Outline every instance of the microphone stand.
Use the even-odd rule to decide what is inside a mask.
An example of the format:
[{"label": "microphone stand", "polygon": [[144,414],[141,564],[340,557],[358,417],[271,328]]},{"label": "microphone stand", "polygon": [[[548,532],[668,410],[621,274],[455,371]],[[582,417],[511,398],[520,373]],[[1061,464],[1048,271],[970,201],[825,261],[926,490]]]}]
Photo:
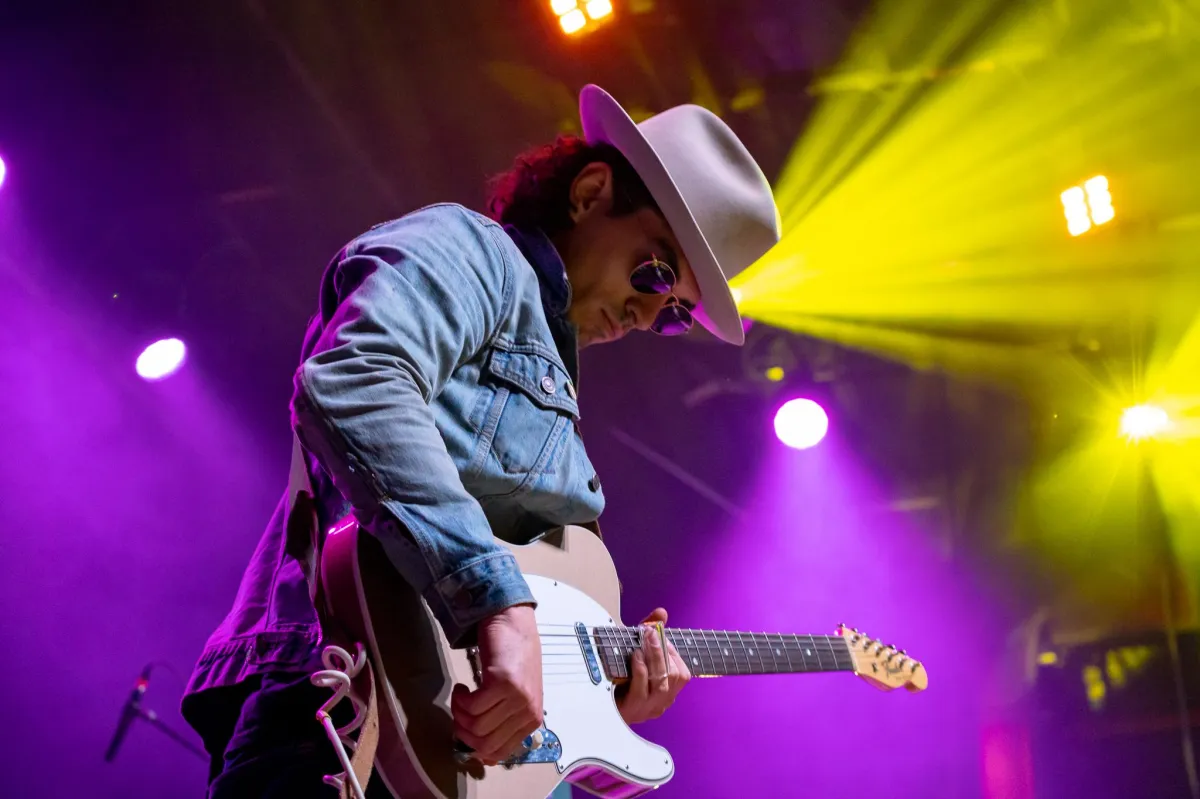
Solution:
[{"label": "microphone stand", "polygon": [[138,717],[149,723],[161,732],[206,762],[209,760],[209,755],[202,749],[186,739],[183,735],[175,730],[159,718],[154,710],[142,708],[139,702],[134,710]]},{"label": "microphone stand", "polygon": [[119,721],[117,731],[104,756],[106,762],[113,761],[132,721],[140,718],[204,761],[210,760],[208,754],[162,720],[154,710],[143,707],[143,700],[151,671],[156,664],[152,663],[146,666],[135,688],[133,696],[129,699],[123,712],[122,721]]}]

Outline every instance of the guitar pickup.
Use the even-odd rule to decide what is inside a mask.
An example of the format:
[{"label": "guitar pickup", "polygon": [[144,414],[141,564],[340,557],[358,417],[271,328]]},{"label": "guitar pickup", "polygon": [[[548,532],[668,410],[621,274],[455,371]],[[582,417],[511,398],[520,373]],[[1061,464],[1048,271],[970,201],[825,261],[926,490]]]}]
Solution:
[{"label": "guitar pickup", "polygon": [[581,650],[590,678],[594,684],[600,684],[602,677],[601,672],[592,642],[585,625],[577,622],[574,627]]}]

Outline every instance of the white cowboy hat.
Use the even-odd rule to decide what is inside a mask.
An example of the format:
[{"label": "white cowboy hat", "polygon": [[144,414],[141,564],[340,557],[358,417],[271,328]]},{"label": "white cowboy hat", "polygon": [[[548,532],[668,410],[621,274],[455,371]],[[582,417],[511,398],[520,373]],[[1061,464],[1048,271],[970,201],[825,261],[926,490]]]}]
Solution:
[{"label": "white cowboy hat", "polygon": [[739,312],[727,281],[759,259],[781,238],[781,222],[768,180],[743,144],[721,119],[701,106],[683,105],[668,109],[636,125],[615,99],[597,85],[586,85],[580,95],[580,112],[584,136],[589,143],[607,143],[619,149],[648,188],[680,244],[700,287],[701,303],[695,314],[698,321],[720,339],[740,346],[744,341],[744,331]]}]

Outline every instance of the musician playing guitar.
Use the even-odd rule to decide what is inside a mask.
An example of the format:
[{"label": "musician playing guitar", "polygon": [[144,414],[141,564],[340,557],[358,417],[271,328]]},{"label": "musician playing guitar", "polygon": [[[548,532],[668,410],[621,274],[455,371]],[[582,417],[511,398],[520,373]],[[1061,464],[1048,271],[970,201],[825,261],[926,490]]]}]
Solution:
[{"label": "musician playing guitar", "polygon": [[[677,106],[636,125],[610,95],[591,85],[580,96],[583,138],[565,137],[526,154],[496,180],[487,218],[455,204],[435,205],[377,226],[348,244],[328,265],[294,379],[293,420],[320,530],[352,513],[405,581],[423,597],[452,647],[477,647],[481,674],[478,687],[456,686],[451,701],[455,736],[488,766],[504,759],[543,722],[542,656],[532,594],[510,550],[492,537],[520,545],[557,526],[594,524],[605,500],[578,431],[578,348],[617,340],[634,329],[666,335],[686,334],[696,321],[724,341],[741,345],[744,329],[727,282],[779,241],[779,218],[767,180],[745,147],[719,118],[699,106]],[[335,797],[321,776],[341,770],[314,713],[330,693],[308,682],[320,663],[320,627],[307,582],[310,572],[288,538],[288,502],[281,502],[252,557],[231,611],[206,643],[183,699],[184,716],[202,736],[212,757],[209,797]],[[691,677],[688,666],[660,630],[668,615],[660,608],[644,621],[659,633],[644,636],[617,704],[626,723],[660,716]],[[367,795],[387,795],[374,779]]]}]

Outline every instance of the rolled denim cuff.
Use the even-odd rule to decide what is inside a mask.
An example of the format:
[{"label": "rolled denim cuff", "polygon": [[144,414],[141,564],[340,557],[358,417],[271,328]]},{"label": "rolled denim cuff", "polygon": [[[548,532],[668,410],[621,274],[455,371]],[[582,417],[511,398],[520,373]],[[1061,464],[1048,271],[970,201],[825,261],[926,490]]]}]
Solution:
[{"label": "rolled denim cuff", "polygon": [[477,638],[477,626],[479,622],[507,608],[522,604],[537,605],[512,553],[505,550],[478,558],[430,585],[423,595],[441,625],[452,646],[457,648],[475,645]]}]

